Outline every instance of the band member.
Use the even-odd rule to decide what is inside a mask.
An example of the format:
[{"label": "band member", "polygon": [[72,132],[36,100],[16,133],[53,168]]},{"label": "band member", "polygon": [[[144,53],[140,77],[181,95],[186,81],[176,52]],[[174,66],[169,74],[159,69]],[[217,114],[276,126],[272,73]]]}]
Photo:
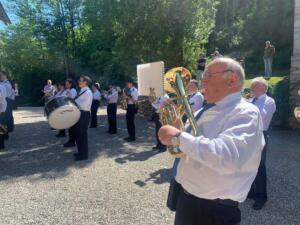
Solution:
[{"label": "band member", "polygon": [[4,122],[7,127],[8,131],[8,132],[12,132],[14,128],[14,122],[13,111],[15,99],[15,93],[11,83],[8,79],[8,73],[4,72],[5,71],[0,71],[0,75],[1,85],[3,85],[5,89],[7,106],[6,108],[5,115],[5,120]]},{"label": "band member", "polygon": [[75,101],[81,112],[80,118],[78,122],[73,126],[75,139],[74,143],[68,143],[63,146],[68,147],[70,147],[75,145],[76,144],[77,145],[78,153],[73,154],[75,155],[75,161],[79,161],[88,159],[88,138],[87,131],[89,126],[90,120],[90,111],[92,103],[93,97],[93,95],[91,91],[88,86],[91,82],[91,79],[87,76],[81,76],[79,80],[79,84],[80,90],[79,94],[76,96]]},{"label": "band member", "polygon": [[196,80],[191,80],[187,88],[187,93],[190,94],[191,94],[189,98],[189,102],[191,106],[192,110],[194,113],[200,109],[201,107],[202,109],[204,99],[203,95],[201,93],[198,88],[198,84]]},{"label": "band member", "polygon": [[[55,96],[55,97],[66,96],[67,96],[67,90],[65,88],[65,84],[63,83],[59,83],[58,86],[58,91]],[[57,133],[56,137],[64,137],[66,136],[65,129],[61,129],[63,130],[59,130],[58,135]]]},{"label": "band member", "polygon": [[125,138],[126,141],[131,142],[136,140],[135,131],[135,115],[137,112],[137,108],[135,104],[138,99],[138,92],[137,88],[135,88],[132,81],[128,81],[127,84],[128,91],[127,96],[128,103],[126,115],[127,127],[129,137]]},{"label": "band member", "polygon": [[100,87],[99,83],[95,83],[94,85],[93,83],[92,89],[93,95],[93,99],[91,107],[91,121],[90,128],[97,128],[97,114],[100,103],[101,95],[100,91]]},{"label": "band member", "polygon": [[261,114],[263,122],[263,132],[266,144],[262,152],[261,160],[259,166],[257,175],[253,183],[250,191],[247,198],[252,198],[255,202],[252,207],[256,210],[261,210],[267,200],[267,187],[266,162],[266,156],[269,136],[268,133],[269,128],[273,115],[276,110],[275,100],[267,95],[268,84],[264,78],[259,77],[252,80],[251,87],[251,92],[254,98],[253,97],[252,103],[257,106]]},{"label": "band member", "polygon": [[47,85],[45,85],[43,90],[44,94],[44,97],[45,103],[55,95],[55,90],[56,92],[54,85],[53,87],[52,82],[53,81],[49,80],[47,81]]},{"label": "band member", "polygon": [[[71,79],[67,79],[65,82],[65,86],[67,93],[67,97],[73,100],[75,99],[77,95],[77,90],[76,92],[74,81]],[[69,139],[67,143],[65,143],[65,147],[71,147],[72,145],[75,146],[75,136],[73,127],[72,127],[68,129],[69,133]]]},{"label": "band member", "polygon": [[107,110],[108,122],[109,128],[108,133],[111,134],[116,134],[117,132],[117,107],[118,95],[118,91],[111,85],[110,84],[108,93],[103,96],[108,100]]},{"label": "band member", "polygon": [[162,108],[164,103],[168,98],[169,100],[169,96],[166,94],[163,96],[157,97],[155,101],[152,104],[153,110],[154,108],[153,119],[155,123],[155,128],[156,142],[157,140],[156,146],[155,146],[151,149],[156,150],[158,150],[158,152],[162,152],[166,151],[166,146],[161,143],[158,137],[158,132],[162,125],[160,121],[159,115],[157,111],[158,111],[161,106]]},{"label": "band member", "polygon": [[0,127],[0,150],[3,150],[5,147],[4,142],[6,133],[5,129],[7,129],[2,126],[3,125],[5,124],[5,113],[7,105],[6,96],[6,91],[4,86],[2,85],[0,85]]},{"label": "band member", "polygon": [[214,225],[236,225],[240,223],[241,215],[239,208],[239,203],[245,200],[256,175],[260,160],[262,150],[264,146],[263,128],[262,119],[258,109],[252,104],[242,100],[241,91],[243,87],[245,76],[244,71],[238,62],[228,58],[217,58],[210,63],[203,75],[202,84],[204,91],[204,97],[207,103],[195,116],[201,135],[196,137],[192,135],[190,126],[183,132],[172,126],[163,126],[159,132],[159,137],[162,143],[168,145],[178,146],[185,155],[181,159],[177,170],[176,181],[181,184],[183,190],[180,194],[176,206],[175,225],[193,225],[197,224]]}]

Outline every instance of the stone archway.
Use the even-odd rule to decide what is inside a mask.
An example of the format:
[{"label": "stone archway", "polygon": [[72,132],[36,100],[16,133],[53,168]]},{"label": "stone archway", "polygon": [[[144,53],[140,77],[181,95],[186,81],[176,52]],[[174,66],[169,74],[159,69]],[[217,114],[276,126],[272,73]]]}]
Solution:
[{"label": "stone archway", "polygon": [[[291,61],[290,85],[290,103],[293,109],[296,106],[300,106],[300,97],[298,93],[300,89],[300,0],[295,0],[294,15],[294,40],[293,55]],[[297,123],[295,126],[299,127]]]}]

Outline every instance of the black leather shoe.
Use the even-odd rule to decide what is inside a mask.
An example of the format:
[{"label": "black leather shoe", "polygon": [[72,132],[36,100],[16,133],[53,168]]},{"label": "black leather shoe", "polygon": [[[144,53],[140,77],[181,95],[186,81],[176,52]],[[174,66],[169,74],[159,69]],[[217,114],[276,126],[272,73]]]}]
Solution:
[{"label": "black leather shoe", "polygon": [[79,161],[88,160],[88,157],[86,156],[78,156],[74,158],[74,161]]},{"label": "black leather shoe", "polygon": [[133,138],[128,138],[130,137],[123,139],[126,140],[128,142],[133,142],[137,139]]},{"label": "black leather shoe", "polygon": [[263,208],[264,204],[264,203],[255,202],[252,206],[253,209],[256,210],[261,210]]},{"label": "black leather shoe", "polygon": [[153,148],[152,146],[152,150],[158,150],[160,148],[158,146],[154,146]]},{"label": "black leather shoe", "polygon": [[166,152],[166,148],[159,148],[158,151],[160,153]]},{"label": "black leather shoe", "polygon": [[75,147],[76,146],[75,143],[72,143],[68,142],[63,145],[65,147]]}]

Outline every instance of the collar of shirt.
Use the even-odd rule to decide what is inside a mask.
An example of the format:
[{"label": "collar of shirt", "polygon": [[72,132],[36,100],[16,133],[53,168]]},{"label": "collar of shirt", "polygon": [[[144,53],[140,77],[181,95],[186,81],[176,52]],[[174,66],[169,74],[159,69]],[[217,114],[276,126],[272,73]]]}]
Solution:
[{"label": "collar of shirt", "polygon": [[88,90],[90,88],[88,87],[83,87],[85,88],[81,88],[80,93],[82,93],[84,91]]},{"label": "collar of shirt", "polygon": [[257,96],[257,100],[260,100],[266,98],[267,95],[265,94],[267,93],[263,94],[258,97]]},{"label": "collar of shirt", "polygon": [[231,94],[230,94],[225,97],[221,100],[215,103],[217,108],[226,108],[224,107],[229,106],[233,104],[233,103],[237,103],[240,102],[242,97],[240,92],[236,92]]}]

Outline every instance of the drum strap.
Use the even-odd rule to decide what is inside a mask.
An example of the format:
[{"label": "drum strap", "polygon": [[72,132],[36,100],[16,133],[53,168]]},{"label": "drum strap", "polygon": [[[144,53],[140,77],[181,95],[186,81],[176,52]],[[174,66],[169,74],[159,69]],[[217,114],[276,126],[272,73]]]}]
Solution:
[{"label": "drum strap", "polygon": [[87,91],[86,89],[85,91],[84,91],[76,96],[74,99],[74,101],[77,99]]}]

